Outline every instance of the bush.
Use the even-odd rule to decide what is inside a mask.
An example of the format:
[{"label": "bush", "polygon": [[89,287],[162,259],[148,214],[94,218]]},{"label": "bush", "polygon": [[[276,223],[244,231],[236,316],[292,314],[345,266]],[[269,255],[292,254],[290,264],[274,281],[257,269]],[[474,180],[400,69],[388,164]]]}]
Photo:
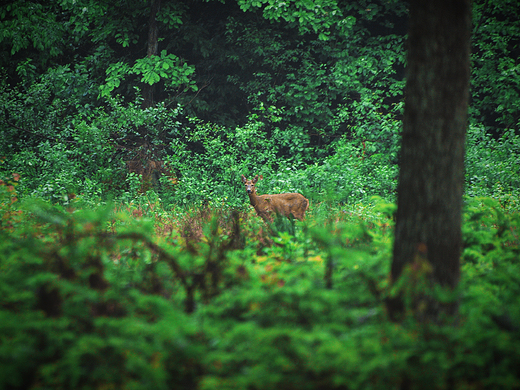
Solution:
[{"label": "bush", "polygon": [[399,389],[405,384],[411,389],[516,388],[520,385],[517,368],[520,363],[519,292],[519,215],[509,213],[496,200],[482,198],[469,203],[465,211],[460,310],[456,325],[418,323],[412,314],[399,324],[388,321],[384,308],[390,264],[394,205],[373,199],[375,206],[339,207],[333,203],[313,206],[303,223],[265,225],[253,212],[214,207],[166,212],[156,204],[78,209],[81,203],[73,199],[69,209],[27,200],[21,205],[16,196],[18,176],[10,176],[0,182],[1,209],[0,246],[0,383],[3,388],[91,388],[95,387],[170,388],[266,388]]},{"label": "bush", "polygon": [[516,208],[520,185],[520,136],[516,135],[514,131],[508,131],[496,139],[487,134],[483,127],[470,126],[467,137],[466,156],[466,195],[470,197],[489,196],[499,199],[505,204],[510,204],[511,208]]}]

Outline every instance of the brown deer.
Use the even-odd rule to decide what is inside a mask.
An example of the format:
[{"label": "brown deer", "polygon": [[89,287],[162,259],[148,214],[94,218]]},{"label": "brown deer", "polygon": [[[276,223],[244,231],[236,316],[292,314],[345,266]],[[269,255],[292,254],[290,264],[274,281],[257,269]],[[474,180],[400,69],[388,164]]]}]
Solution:
[{"label": "brown deer", "polygon": [[243,174],[241,176],[242,181],[245,185],[251,204],[254,208],[259,216],[266,221],[272,222],[273,220],[272,213],[279,214],[287,217],[288,219],[291,214],[297,219],[301,221],[305,218],[305,213],[309,206],[309,201],[302,195],[298,193],[288,193],[265,195],[257,195],[255,185],[259,179],[264,177],[256,175],[252,180],[248,180]]}]

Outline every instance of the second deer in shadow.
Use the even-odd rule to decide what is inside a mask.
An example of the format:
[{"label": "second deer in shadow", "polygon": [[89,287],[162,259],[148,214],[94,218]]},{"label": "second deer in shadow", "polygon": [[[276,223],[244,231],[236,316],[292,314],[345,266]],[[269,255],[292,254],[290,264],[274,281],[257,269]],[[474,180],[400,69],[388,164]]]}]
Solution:
[{"label": "second deer in shadow", "polygon": [[305,216],[305,213],[309,206],[309,201],[302,195],[298,193],[288,193],[265,195],[257,195],[255,185],[259,179],[264,177],[256,175],[252,180],[248,180],[243,174],[241,176],[242,181],[245,185],[251,204],[255,209],[259,216],[266,221],[273,222],[273,214],[279,214],[290,218],[290,215],[299,220],[303,220]]}]

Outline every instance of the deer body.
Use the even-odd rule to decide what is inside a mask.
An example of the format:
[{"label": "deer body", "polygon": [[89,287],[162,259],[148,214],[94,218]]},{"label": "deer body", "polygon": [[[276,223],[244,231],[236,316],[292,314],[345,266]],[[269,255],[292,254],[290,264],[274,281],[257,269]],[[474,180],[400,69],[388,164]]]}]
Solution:
[{"label": "deer body", "polygon": [[241,175],[242,181],[245,185],[251,204],[259,216],[263,219],[271,222],[273,221],[272,214],[279,214],[288,217],[292,215],[297,219],[301,221],[305,216],[305,212],[308,208],[310,202],[304,196],[298,193],[289,193],[265,195],[257,195],[255,185],[258,180],[262,178],[257,175],[251,180],[246,179],[244,175]]}]

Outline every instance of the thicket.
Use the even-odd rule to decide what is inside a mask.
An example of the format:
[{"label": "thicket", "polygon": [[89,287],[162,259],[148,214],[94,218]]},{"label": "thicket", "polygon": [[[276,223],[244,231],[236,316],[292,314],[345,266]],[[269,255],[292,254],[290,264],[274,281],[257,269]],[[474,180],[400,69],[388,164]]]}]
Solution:
[{"label": "thicket", "polygon": [[[303,223],[281,219],[268,228],[251,210],[222,207],[179,208],[167,213],[156,203],[150,203],[147,208],[112,204],[95,209],[84,207],[75,199],[66,208],[41,201],[17,200],[18,176],[4,177],[0,183],[1,208],[0,245],[0,387],[7,389],[173,388],[186,389],[305,389],[447,389],[514,389],[519,387],[520,343],[520,263],[519,214],[506,212],[498,201],[487,198],[472,198],[465,207],[460,312],[454,323],[442,325],[417,321],[421,314],[410,309],[403,323],[389,322],[383,302],[396,291],[390,290],[388,281],[393,231],[393,206],[379,199],[371,206],[339,207],[324,203],[314,206]],[[411,266],[401,289],[411,297],[418,293],[439,296],[440,292],[423,290],[422,280],[429,274],[419,261]]]},{"label": "thicket", "polygon": [[[125,7],[112,7],[110,1],[40,2],[13,1],[0,12],[0,62],[2,77],[0,84],[0,156],[5,170],[22,174],[19,196],[35,195],[64,204],[77,195],[96,204],[110,199],[128,202],[152,190],[148,197],[161,200],[164,207],[210,203],[236,206],[246,203],[239,186],[239,175],[263,174],[266,179],[260,189],[265,192],[300,191],[315,201],[332,196],[342,204],[366,201],[375,194],[389,200],[394,199],[398,164],[405,63],[406,3],[400,1],[346,4],[325,1],[312,10],[294,3],[294,13],[246,1],[185,3],[162,1],[158,22],[158,55],[143,58],[141,48],[147,46],[149,5],[140,1],[124,1]],[[516,61],[520,36],[514,1],[486,2],[474,3],[471,112],[467,154],[467,194],[515,198],[518,186],[518,86],[520,78]],[[141,96],[152,87],[155,92],[153,105]]]},{"label": "thicket", "polygon": [[[82,388],[279,389],[520,389],[519,213],[520,163],[518,66],[520,34],[516,1],[474,1],[471,105],[466,148],[464,239],[459,315],[449,326],[420,322],[412,304],[403,323],[390,323],[384,309],[386,300],[398,292],[390,289],[389,274],[397,181],[405,63],[406,2],[395,1],[353,2],[315,1],[312,8],[294,1],[277,8],[263,2],[185,2],[162,0],[157,55],[145,57],[150,6],[144,1],[31,1],[17,0],[0,9],[0,331],[0,389]],[[304,223],[279,218],[269,227],[252,212],[239,175],[263,174],[259,193],[300,192],[312,201]],[[423,291],[429,270],[418,258],[397,288],[407,297],[432,294],[439,300],[452,299],[441,291]]]}]

